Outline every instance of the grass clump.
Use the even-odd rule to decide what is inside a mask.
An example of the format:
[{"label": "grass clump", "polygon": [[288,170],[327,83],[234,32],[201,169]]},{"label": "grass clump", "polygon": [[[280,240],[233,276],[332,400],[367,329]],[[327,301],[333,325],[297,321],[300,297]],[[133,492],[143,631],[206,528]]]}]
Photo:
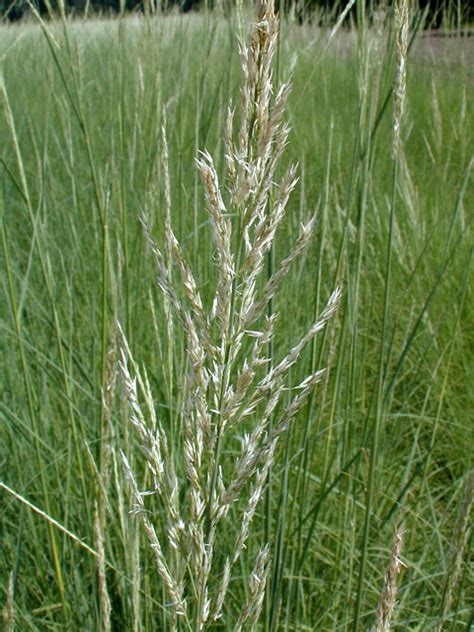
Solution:
[{"label": "grass clump", "polygon": [[[472,191],[472,81],[460,47],[441,58],[425,37],[415,36],[416,16],[409,22],[406,82],[397,149],[393,152],[393,100],[397,63],[397,32],[390,13],[332,36],[314,25],[283,19],[270,51],[270,30],[239,58],[235,35],[243,22],[237,15],[202,14],[65,22],[1,27],[2,117],[0,121],[2,298],[0,302],[2,543],[0,561],[4,622],[15,629],[165,630],[171,627],[248,628],[270,630],[363,629],[385,625],[418,629],[470,626],[472,605],[470,503],[472,376],[472,227],[468,204]],[[337,285],[344,288],[337,315],[317,332],[329,298]],[[278,88],[280,78],[291,75],[292,91]],[[267,50],[267,65],[252,56],[252,50]],[[403,551],[395,550],[401,523],[404,527]],[[241,58],[248,76],[238,92]],[[131,485],[124,482],[123,452]]]}]

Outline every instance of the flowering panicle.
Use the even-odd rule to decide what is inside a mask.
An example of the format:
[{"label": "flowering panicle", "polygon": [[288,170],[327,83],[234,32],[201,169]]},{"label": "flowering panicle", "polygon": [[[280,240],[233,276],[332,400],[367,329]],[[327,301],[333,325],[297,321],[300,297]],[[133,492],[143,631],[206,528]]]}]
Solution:
[{"label": "flowering panicle", "polygon": [[[288,392],[288,373],[306,347],[336,313],[341,291],[335,290],[318,319],[283,358],[272,368],[269,356],[277,313],[265,313],[293,264],[309,244],[317,218],[311,216],[302,224],[296,241],[270,277],[262,280],[264,265],[298,180],[295,166],[290,166],[279,182],[275,173],[288,139],[289,127],[283,120],[289,84],[273,89],[272,65],[279,25],[270,0],[264,0],[249,45],[240,45],[242,76],[238,132],[234,134],[235,110],[230,106],[225,131],[226,193],[208,152],[202,151],[195,163],[201,176],[216,257],[216,287],[209,309],[200,293],[198,283],[174,233],[171,223],[168,154],[164,130],[162,163],[165,184],[164,245],[163,251],[153,238],[145,215],[141,219],[156,266],[157,283],[163,295],[168,335],[175,335],[174,323],[182,329],[186,343],[187,370],[182,375],[183,400],[178,413],[178,445],[169,450],[164,423],[158,418],[146,372],[139,370],[124,340],[121,366],[122,380],[130,408],[130,419],[138,433],[148,472],[149,491],[140,491],[137,479],[124,455],[124,465],[136,505],[135,511],[141,518],[165,588],[171,600],[172,620],[182,616],[199,631],[222,616],[234,567],[248,543],[251,526],[267,484],[268,472],[274,462],[278,441],[324,374],[318,370],[296,385],[282,407],[283,396]],[[248,587],[248,596],[234,630],[255,630],[261,610],[269,564],[268,545],[258,552]],[[230,547],[228,529],[224,545],[219,539],[231,508],[241,524]],[[144,502],[150,494],[161,502],[160,527],[155,526]],[[216,556],[215,551],[229,546],[228,554]],[[236,454],[235,445],[240,436],[240,449]]]}]

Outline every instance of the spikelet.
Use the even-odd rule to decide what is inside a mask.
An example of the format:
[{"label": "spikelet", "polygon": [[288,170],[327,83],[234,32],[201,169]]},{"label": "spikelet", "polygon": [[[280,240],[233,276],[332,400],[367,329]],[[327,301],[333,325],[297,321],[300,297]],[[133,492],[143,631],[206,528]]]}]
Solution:
[{"label": "spikelet", "polygon": [[143,498],[147,495],[147,492],[140,492],[133,472],[125,454],[122,451],[122,459],[125,473],[131,488],[135,503],[135,507],[131,512],[141,517],[146,535],[149,541],[150,546],[154,554],[158,572],[172,602],[172,607],[178,615],[184,616],[186,612],[186,606],[183,597],[183,586],[172,575],[164,555],[160,541],[146,511]]},{"label": "spikelet", "polygon": [[396,159],[399,153],[400,145],[401,127],[406,105],[406,81],[407,69],[408,47],[409,13],[408,0],[397,0],[395,6],[396,49],[396,73],[394,89],[394,97],[395,101],[394,105],[393,126],[393,145],[392,149],[394,159]]},{"label": "spikelet", "polygon": [[372,632],[389,632],[396,603],[397,587],[397,579],[403,564],[400,557],[404,538],[404,528],[402,524],[396,530],[394,535],[390,562],[385,575],[383,588],[380,597],[376,613],[376,621]]},{"label": "spikelet", "polygon": [[251,632],[256,629],[259,616],[262,608],[269,567],[269,550],[268,545],[259,550],[250,580],[250,593],[233,632],[240,632],[244,630]]}]

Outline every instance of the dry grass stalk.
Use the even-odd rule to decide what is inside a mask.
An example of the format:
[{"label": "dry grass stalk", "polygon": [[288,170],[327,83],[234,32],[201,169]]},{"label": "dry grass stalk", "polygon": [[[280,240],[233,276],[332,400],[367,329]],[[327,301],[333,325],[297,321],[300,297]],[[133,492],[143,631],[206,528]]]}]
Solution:
[{"label": "dry grass stalk", "polygon": [[474,499],[474,470],[471,470],[468,474],[465,486],[464,494],[455,525],[453,533],[447,566],[445,583],[443,590],[441,613],[436,629],[439,632],[445,628],[445,623],[449,613],[460,575],[464,551],[467,543],[471,526],[470,519],[471,510]]},{"label": "dry grass stalk", "polygon": [[256,629],[259,617],[262,609],[265,590],[269,567],[269,551],[268,545],[259,551],[250,580],[250,587],[249,596],[243,608],[238,621],[233,632],[240,632],[244,630],[252,632]]},{"label": "dry grass stalk", "polygon": [[[265,284],[261,282],[265,259],[283,219],[290,196],[297,183],[296,168],[291,166],[278,184],[276,170],[287,141],[290,127],[282,120],[290,86],[284,85],[274,94],[272,66],[279,25],[270,1],[264,0],[248,46],[240,45],[242,75],[239,130],[234,136],[234,110],[230,107],[226,128],[227,195],[221,184],[210,153],[202,152],[196,162],[201,175],[217,262],[215,294],[208,308],[200,294],[199,285],[172,230],[167,147],[163,130],[165,199],[164,228],[166,237],[163,251],[154,240],[145,215],[141,220],[156,263],[157,283],[163,294],[168,334],[173,331],[169,324],[171,312],[185,335],[188,371],[183,382],[185,401],[176,415],[181,428],[181,445],[170,450],[163,422],[157,417],[152,393],[145,371],[138,368],[124,339],[121,365],[122,379],[129,403],[132,424],[137,430],[147,469],[148,491],[142,492],[126,456],[122,458],[135,502],[134,512],[140,515],[162,580],[171,601],[170,620],[174,630],[174,616],[181,617],[196,630],[202,630],[222,616],[232,572],[249,539],[252,522],[265,489],[268,471],[275,457],[277,443],[324,374],[319,370],[298,384],[285,409],[280,410],[290,369],[336,311],[341,293],[335,290],[322,314],[287,355],[268,372],[268,347],[273,338],[277,314],[266,315],[267,307],[299,255],[306,249],[314,230],[315,217],[307,218],[290,253],[282,260]],[[255,630],[262,606],[269,561],[269,550],[266,545],[257,555],[249,585],[248,598],[234,629]],[[158,496],[161,507],[159,527],[154,525],[146,497]],[[233,521],[241,525],[232,542],[225,525],[232,506]],[[241,436],[240,454],[234,457],[237,437]],[[185,489],[177,481],[186,479]],[[215,556],[215,550],[229,554]],[[270,430],[270,416],[275,416]]]},{"label": "dry grass stalk", "polygon": [[104,632],[109,632],[111,629],[111,622],[110,618],[111,612],[111,604],[107,588],[106,571],[103,530],[100,519],[98,507],[96,505],[94,513],[94,529],[96,549],[98,554],[98,569],[99,589],[101,628]]},{"label": "dry grass stalk", "polygon": [[113,431],[112,422],[112,418],[118,371],[117,352],[117,327],[113,324],[109,337],[109,341],[106,358],[105,378],[104,382],[105,386],[103,394],[103,404],[104,414],[101,443],[100,476],[99,482],[101,489],[99,512],[100,523],[102,528],[104,527],[105,509],[105,501],[107,497],[107,493],[110,483],[113,450],[112,443]]},{"label": "dry grass stalk", "polygon": [[3,619],[3,629],[7,632],[14,632],[15,628],[15,618],[14,595],[14,591],[13,572],[10,572],[7,589],[7,594],[6,603],[3,609],[2,617]]},{"label": "dry grass stalk", "polygon": [[404,526],[399,526],[394,535],[391,556],[391,560],[386,572],[382,591],[376,613],[376,621],[372,632],[389,632],[394,611],[396,605],[397,587],[397,579],[402,566],[404,565],[400,558],[403,545],[404,533]]}]

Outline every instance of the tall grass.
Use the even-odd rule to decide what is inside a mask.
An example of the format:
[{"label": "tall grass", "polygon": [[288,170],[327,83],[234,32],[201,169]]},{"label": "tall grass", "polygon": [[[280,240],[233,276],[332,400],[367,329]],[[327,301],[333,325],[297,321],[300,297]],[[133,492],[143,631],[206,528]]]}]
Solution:
[{"label": "tall grass", "polygon": [[[257,592],[251,573],[259,549],[268,542],[267,594],[259,624],[265,630],[363,629],[379,625],[383,594],[392,594],[387,578],[400,552],[390,553],[401,521],[405,528],[391,626],[409,629],[452,629],[473,624],[470,513],[472,498],[472,391],[472,229],[468,203],[472,195],[472,78],[461,52],[427,61],[426,42],[415,42],[409,51],[406,102],[395,181],[393,175],[392,88],[397,65],[394,22],[389,14],[370,25],[359,18],[359,30],[339,31],[328,44],[328,33],[311,24],[282,21],[277,52],[278,75],[293,81],[284,116],[293,130],[276,176],[281,179],[290,164],[298,163],[299,180],[273,242],[273,261],[284,259],[307,217],[317,214],[313,238],[273,299],[272,309],[279,312],[272,353],[275,367],[318,317],[336,285],[344,287],[338,316],[302,353],[283,387],[291,387],[326,364],[331,368],[278,441],[266,502],[255,510],[246,554],[240,557],[229,582],[223,615],[213,626],[233,630],[245,601]],[[170,600],[139,521],[128,514],[136,500],[125,482],[120,451],[124,451],[141,491],[151,485],[118,375],[119,322],[138,371],[147,371],[151,401],[176,463],[183,467],[181,413],[186,402],[187,345],[178,322],[173,321],[156,282],[156,270],[139,218],[145,211],[150,235],[164,253],[171,223],[204,305],[210,305],[215,291],[216,247],[209,238],[211,218],[204,211],[205,188],[193,160],[207,147],[219,180],[225,183],[225,133],[228,99],[238,104],[237,15],[199,14],[1,27],[0,58],[2,76],[1,167],[2,296],[0,311],[2,366],[2,441],[0,450],[2,519],[0,571],[7,630],[100,629],[169,630]],[[222,446],[224,480],[229,480],[240,444]],[[238,505],[221,539],[230,548],[241,526]],[[165,510],[158,505],[146,514],[159,535],[165,536]],[[187,499],[186,481],[178,479],[177,503]],[[163,109],[167,114],[168,152],[161,133]],[[221,573],[209,579],[209,592],[218,591]],[[228,551],[218,550],[216,562],[224,564]]]}]

